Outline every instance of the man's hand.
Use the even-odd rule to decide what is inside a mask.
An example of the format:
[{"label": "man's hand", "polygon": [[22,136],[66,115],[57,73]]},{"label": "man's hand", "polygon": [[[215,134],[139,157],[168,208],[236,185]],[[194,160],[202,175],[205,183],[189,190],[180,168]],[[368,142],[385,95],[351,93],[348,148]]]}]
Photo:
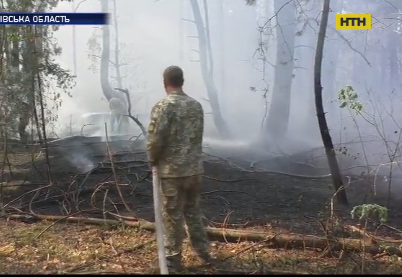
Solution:
[{"label": "man's hand", "polygon": [[157,165],[157,163],[153,161],[150,161],[148,162],[150,170],[152,171],[153,167],[156,167]]}]

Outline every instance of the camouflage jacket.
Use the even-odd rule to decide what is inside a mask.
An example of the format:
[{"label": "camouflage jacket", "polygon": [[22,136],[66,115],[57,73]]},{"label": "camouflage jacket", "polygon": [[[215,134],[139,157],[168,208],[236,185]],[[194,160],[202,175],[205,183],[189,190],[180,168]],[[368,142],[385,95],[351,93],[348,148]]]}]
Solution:
[{"label": "camouflage jacket", "polygon": [[161,178],[173,178],[197,175],[203,173],[202,145],[204,122],[204,113],[200,103],[180,90],[172,93],[157,103],[152,109],[150,122],[148,130],[147,147],[148,158],[151,164],[158,165]]}]

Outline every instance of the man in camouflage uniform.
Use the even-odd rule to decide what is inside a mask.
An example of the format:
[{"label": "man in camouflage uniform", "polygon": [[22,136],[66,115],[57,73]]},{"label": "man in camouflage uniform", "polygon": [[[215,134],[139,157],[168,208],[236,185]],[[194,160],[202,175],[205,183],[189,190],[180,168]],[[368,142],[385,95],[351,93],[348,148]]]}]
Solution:
[{"label": "man in camouflage uniform", "polygon": [[185,220],[190,241],[194,250],[203,261],[207,263],[213,262],[209,253],[209,242],[202,221],[202,214],[200,210],[200,190],[203,171],[202,145],[204,122],[204,113],[200,103],[183,92],[182,88],[184,81],[182,70],[176,66],[170,66],[163,72],[164,84],[167,96],[154,106],[151,113],[151,119],[148,130],[148,136],[147,149],[150,166],[157,166],[161,179],[165,248],[168,266],[170,270],[180,270],[182,245],[185,233],[184,224]]}]

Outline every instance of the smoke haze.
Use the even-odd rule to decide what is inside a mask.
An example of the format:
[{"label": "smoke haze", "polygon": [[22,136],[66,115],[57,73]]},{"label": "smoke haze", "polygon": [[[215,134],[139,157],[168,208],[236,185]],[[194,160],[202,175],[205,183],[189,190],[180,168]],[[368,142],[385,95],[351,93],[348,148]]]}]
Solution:
[{"label": "smoke haze", "polygon": [[[314,101],[313,68],[319,16],[322,9],[321,1],[306,1],[301,4],[297,1],[260,1],[253,7],[245,6],[244,1],[225,0],[207,1],[213,62],[213,79],[206,81],[214,84],[218,92],[220,111],[232,135],[223,142],[217,135],[205,81],[202,74],[197,29],[194,20],[191,1],[179,0],[160,1],[140,0],[133,1],[119,0],[117,4],[120,56],[122,65],[123,86],[131,91],[133,115],[140,114],[144,119],[148,116],[153,105],[165,95],[161,75],[165,67],[173,64],[182,67],[185,73],[185,92],[201,102],[206,113],[205,145],[217,149],[227,149],[223,155],[245,156],[251,160],[288,155],[305,152],[323,157],[311,162],[316,166],[326,164],[317,122]],[[400,28],[394,8],[377,2],[358,0],[362,5],[342,5],[343,1],[331,1],[333,11],[348,13],[370,13],[377,18],[382,18],[381,24],[374,22],[372,31],[334,30],[334,12],[330,16],[324,55],[322,78],[325,111],[333,139],[338,148],[346,147],[348,151],[339,157],[343,168],[370,164],[375,172],[377,165],[399,160],[400,120],[402,115],[396,107],[402,103],[399,78],[392,78],[401,66],[397,62],[400,49],[393,46]],[[54,131],[61,137],[73,129],[78,133],[85,121],[81,116],[86,113],[108,113],[108,102],[104,99],[100,83],[99,62],[100,52],[89,47],[88,40],[96,32],[100,47],[102,38],[101,26],[76,26],[77,86],[73,89],[72,98],[64,97],[62,107],[58,112],[59,118]],[[282,106],[283,113],[277,111],[275,117],[270,114],[273,110],[273,94],[285,89],[291,83],[291,97],[286,137],[278,141],[273,134],[266,131],[268,117],[279,122],[286,117],[286,105]],[[72,26],[63,26],[54,34],[64,51],[57,61],[65,68],[74,70],[72,36]],[[347,107],[341,110],[337,92],[349,85],[353,87],[363,106],[363,113],[359,114]],[[293,66],[290,70],[291,78],[285,79],[287,69],[277,69],[291,64],[283,61],[280,39],[289,50]],[[99,1],[87,0],[79,6],[78,12],[100,12],[101,8]],[[54,12],[72,12],[71,3],[61,2]],[[111,49],[115,48],[113,24],[111,25]],[[111,65],[111,82],[116,88],[115,73]],[[205,16],[203,2],[198,1],[202,16]],[[362,168],[354,170],[353,174],[362,174]],[[282,33],[278,33],[278,23],[283,27]],[[392,46],[388,56],[383,53]],[[384,24],[391,27],[381,29]],[[109,5],[112,13],[112,1]]]}]

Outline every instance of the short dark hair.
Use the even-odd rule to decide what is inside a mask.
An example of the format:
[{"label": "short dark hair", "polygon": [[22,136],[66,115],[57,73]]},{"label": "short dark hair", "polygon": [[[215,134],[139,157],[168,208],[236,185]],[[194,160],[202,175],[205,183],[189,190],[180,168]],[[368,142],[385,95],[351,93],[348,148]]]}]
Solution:
[{"label": "short dark hair", "polygon": [[183,86],[184,82],[183,72],[181,68],[177,66],[170,66],[166,68],[163,73],[164,83],[166,85],[172,86],[173,87],[178,88]]}]

